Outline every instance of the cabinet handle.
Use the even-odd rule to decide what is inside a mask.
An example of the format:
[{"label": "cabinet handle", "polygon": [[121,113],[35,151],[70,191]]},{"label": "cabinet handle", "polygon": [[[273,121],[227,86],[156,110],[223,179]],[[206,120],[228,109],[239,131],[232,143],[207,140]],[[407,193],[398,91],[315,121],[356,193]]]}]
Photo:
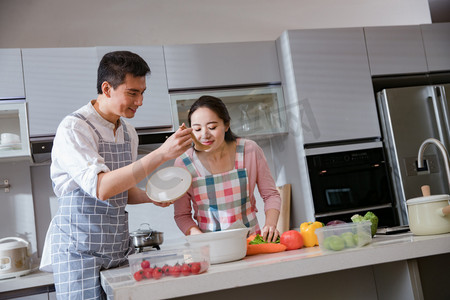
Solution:
[{"label": "cabinet handle", "polygon": [[0,184],[0,188],[4,188],[5,190],[3,191],[8,192],[10,191],[10,189],[11,185],[10,185],[8,180],[6,178],[3,182],[3,184]]}]

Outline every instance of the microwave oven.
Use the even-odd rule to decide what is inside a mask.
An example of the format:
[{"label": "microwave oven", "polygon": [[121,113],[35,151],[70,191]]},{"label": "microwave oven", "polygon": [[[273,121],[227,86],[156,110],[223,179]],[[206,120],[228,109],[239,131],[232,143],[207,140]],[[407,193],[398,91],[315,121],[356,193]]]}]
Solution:
[{"label": "microwave oven", "polygon": [[379,217],[379,226],[385,226],[390,227],[399,225],[399,219],[396,214],[395,203],[384,153],[383,148],[372,148],[367,149],[312,155],[307,156],[307,162],[312,192],[316,220],[325,223],[334,220],[340,220],[351,223],[351,216],[355,214],[364,214],[369,210]]}]

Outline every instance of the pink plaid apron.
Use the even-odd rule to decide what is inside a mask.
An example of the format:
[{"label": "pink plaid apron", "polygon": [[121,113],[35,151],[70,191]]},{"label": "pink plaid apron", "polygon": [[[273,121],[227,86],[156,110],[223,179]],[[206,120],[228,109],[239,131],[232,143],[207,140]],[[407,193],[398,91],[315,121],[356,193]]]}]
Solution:
[{"label": "pink plaid apron", "polygon": [[219,231],[227,229],[230,225],[241,219],[245,226],[251,228],[250,233],[260,233],[260,229],[258,223],[255,210],[252,206],[249,199],[249,191],[247,171],[244,167],[244,149],[245,139],[238,139],[236,148],[235,169],[219,174],[209,175],[202,177],[190,158],[185,152],[181,157],[186,167],[193,177],[192,186],[193,186],[194,200],[198,206],[197,220],[199,228],[204,232]]}]

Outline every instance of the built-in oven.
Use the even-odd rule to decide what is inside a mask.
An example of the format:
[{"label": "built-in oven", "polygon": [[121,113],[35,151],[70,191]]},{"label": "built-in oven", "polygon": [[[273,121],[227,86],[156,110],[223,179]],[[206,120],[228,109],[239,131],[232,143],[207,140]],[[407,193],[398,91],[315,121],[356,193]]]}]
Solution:
[{"label": "built-in oven", "polygon": [[351,223],[351,216],[355,214],[363,214],[368,211],[375,213],[379,219],[379,226],[397,226],[399,223],[394,204],[393,190],[390,183],[389,174],[385,160],[383,148],[372,148],[367,149],[311,155],[307,155],[307,162],[314,203],[315,216],[316,220],[326,223],[332,220],[342,220]]}]

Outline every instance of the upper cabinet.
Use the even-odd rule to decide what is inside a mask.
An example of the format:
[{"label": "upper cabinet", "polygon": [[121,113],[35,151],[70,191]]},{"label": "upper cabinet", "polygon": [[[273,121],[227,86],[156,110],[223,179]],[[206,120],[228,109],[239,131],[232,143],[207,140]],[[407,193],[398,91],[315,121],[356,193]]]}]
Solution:
[{"label": "upper cabinet", "polygon": [[366,42],[371,74],[372,76],[383,75],[402,74],[423,73],[428,71],[427,65],[420,27],[421,26],[390,26],[388,27],[370,27],[364,28]]},{"label": "upper cabinet", "polygon": [[172,120],[170,104],[170,99],[168,93],[163,51],[162,46],[157,47],[94,47],[22,49],[25,82],[29,114],[30,137],[53,136],[59,124],[65,116],[75,111],[92,100],[97,98],[97,71],[99,63],[105,53],[117,50],[128,50],[139,54],[149,65],[151,69],[151,74],[147,79],[147,89],[144,95],[144,103],[138,110],[135,118],[127,120],[137,128],[145,128],[167,126],[172,126]]},{"label": "upper cabinet", "polygon": [[84,48],[54,48],[22,49],[25,84],[29,114],[30,137],[54,135],[59,124],[64,117],[97,97],[96,85],[98,61],[95,47],[88,47]]},{"label": "upper cabinet", "polygon": [[0,100],[9,99],[21,99],[25,98],[24,84],[22,68],[21,49],[0,49]]},{"label": "upper cabinet", "polygon": [[429,72],[442,71],[446,71],[450,70],[450,23],[433,23],[435,24],[420,25],[421,28],[426,57],[428,65]]},{"label": "upper cabinet", "polygon": [[97,47],[98,62],[96,64],[98,65],[104,54],[111,51],[126,50],[133,52],[141,56],[147,63],[151,70],[151,74],[147,77],[146,82],[147,88],[144,95],[143,105],[138,109],[134,118],[127,120],[136,128],[163,127],[172,127],[172,119],[170,102],[170,98],[168,92],[166,71],[162,46],[153,46],[131,47]]},{"label": "upper cabinet", "polygon": [[450,23],[435,23],[432,24],[404,26],[370,27],[364,28],[368,56],[372,76],[422,73],[448,71],[450,70]]},{"label": "upper cabinet", "polygon": [[287,31],[277,40],[280,51],[280,62],[283,66],[285,78],[285,90],[288,90],[289,97],[297,99],[288,101],[288,117],[298,110],[300,111],[299,120],[288,118],[292,128],[302,127],[304,144],[309,144],[380,137],[380,132],[364,37],[363,28],[344,28],[342,29],[315,29]]},{"label": "upper cabinet", "polygon": [[222,43],[168,46],[164,46],[168,83],[169,90],[174,90],[223,86],[247,85],[256,84],[277,83],[281,82],[277,56],[275,41],[264,41],[262,42]]}]

